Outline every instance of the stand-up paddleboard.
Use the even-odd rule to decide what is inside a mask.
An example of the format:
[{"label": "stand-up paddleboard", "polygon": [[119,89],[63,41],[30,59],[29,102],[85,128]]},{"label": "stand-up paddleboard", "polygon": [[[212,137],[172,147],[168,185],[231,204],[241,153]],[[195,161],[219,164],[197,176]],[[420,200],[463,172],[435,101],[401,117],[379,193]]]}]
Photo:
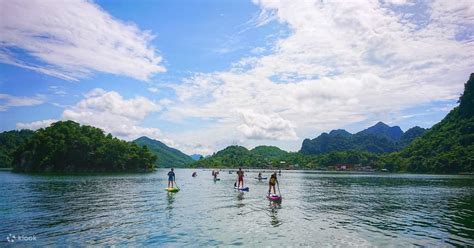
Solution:
[{"label": "stand-up paddleboard", "polygon": [[264,177],[260,178],[256,177],[255,179],[260,180],[267,180],[267,177]]},{"label": "stand-up paddleboard", "polygon": [[281,201],[282,199],[283,198],[279,195],[275,194],[267,194],[267,199],[271,201]]},{"label": "stand-up paddleboard", "polygon": [[248,192],[249,191],[249,187],[241,188],[234,187],[234,189],[238,190],[239,191],[244,191]]},{"label": "stand-up paddleboard", "polygon": [[166,191],[171,192],[177,192],[181,189],[177,188],[165,188]]}]

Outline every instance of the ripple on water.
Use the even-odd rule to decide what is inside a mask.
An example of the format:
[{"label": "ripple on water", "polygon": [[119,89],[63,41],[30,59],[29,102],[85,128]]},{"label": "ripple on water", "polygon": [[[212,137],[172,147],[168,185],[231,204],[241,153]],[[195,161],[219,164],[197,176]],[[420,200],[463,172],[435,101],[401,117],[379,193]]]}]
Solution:
[{"label": "ripple on water", "polygon": [[[198,171],[198,178],[190,178],[191,170],[177,170],[181,191],[177,193],[168,193],[163,190],[166,183],[166,171],[161,170],[156,173],[144,175],[124,175],[64,177],[30,176],[0,172],[0,191],[9,193],[0,196],[0,236],[14,232],[18,234],[37,234],[39,246],[55,245],[59,242],[84,246],[90,245],[155,246],[227,246],[232,245],[259,246],[319,246],[323,245],[372,247],[389,246],[468,246],[473,244],[474,230],[474,181],[472,177],[445,176],[324,174],[295,172],[286,172],[279,178],[284,199],[281,205],[270,203],[265,196],[267,184],[247,179],[246,183],[251,192],[241,193],[233,191],[234,175],[221,174],[221,181],[213,183],[209,171]],[[253,178],[252,171],[247,177]]]}]

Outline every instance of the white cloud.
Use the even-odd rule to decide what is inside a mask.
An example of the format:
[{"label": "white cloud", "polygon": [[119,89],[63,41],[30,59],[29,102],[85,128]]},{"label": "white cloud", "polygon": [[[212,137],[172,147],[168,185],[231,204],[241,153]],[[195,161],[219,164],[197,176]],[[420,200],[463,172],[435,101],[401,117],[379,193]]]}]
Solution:
[{"label": "white cloud", "polygon": [[[65,108],[60,120],[72,120],[85,125],[89,125],[100,128],[107,132],[126,140],[132,140],[142,136],[148,136],[148,137],[161,140],[169,145],[173,144],[172,140],[164,136],[158,128],[142,127],[140,124],[142,120],[152,113],[159,112],[161,108],[160,104],[140,96],[128,99],[124,99],[120,94],[114,91],[106,91],[97,87],[85,94],[83,99],[72,106],[61,106]],[[43,120],[29,123],[17,123],[17,129],[25,128],[34,129],[47,126],[58,120]]]},{"label": "white cloud", "polygon": [[147,90],[153,93],[155,93],[159,92],[159,88],[153,87],[149,87]]},{"label": "white cloud", "polygon": [[241,111],[242,116],[243,120],[243,124],[242,124],[236,128],[243,133],[245,137],[249,139],[266,140],[293,140],[298,138],[295,133],[293,125],[289,121],[284,119],[276,114],[272,114],[268,115],[255,113],[251,110],[247,111]]},{"label": "white cloud", "polygon": [[[155,73],[164,72],[165,68],[161,65],[162,57],[156,54],[155,48],[149,44],[154,37],[149,31],[142,31],[136,25],[118,20],[111,16],[97,5],[89,1],[14,1],[0,0],[0,58],[0,62],[10,64],[67,80],[76,80],[89,75],[96,71],[119,75],[123,75],[141,80],[148,80]],[[24,59],[25,56],[18,57],[13,51],[18,48],[23,50],[34,59]]]},{"label": "white cloud", "polygon": [[141,127],[138,123],[151,113],[160,111],[161,107],[158,103],[151,101],[144,97],[139,96],[129,99],[124,99],[119,93],[112,91],[108,92],[100,88],[96,88],[85,94],[85,98],[73,106],[65,108],[61,119],[72,120],[84,124],[95,126],[122,138],[129,140],[137,138],[144,135],[153,138],[159,138],[163,137],[161,131],[156,128]]},{"label": "white cloud", "polygon": [[56,95],[60,96],[64,96],[68,93],[64,90],[66,89],[62,86],[50,86],[48,87],[48,91],[49,91]]},{"label": "white cloud", "polygon": [[29,106],[33,106],[43,104],[45,100],[45,97],[41,95],[37,95],[34,97],[24,97],[14,96],[6,94],[1,94],[0,92],[0,111],[5,111],[10,108],[12,107]]},{"label": "white cloud", "polygon": [[[287,133],[287,137],[314,137],[319,132],[342,127],[356,122],[382,120],[411,107],[437,100],[453,100],[458,97],[465,81],[474,66],[472,58],[474,43],[455,39],[456,35],[468,26],[471,30],[466,35],[472,34],[473,24],[468,0],[458,4],[451,1],[431,2],[425,10],[430,16],[429,23],[421,24],[385,4],[375,1],[262,1],[257,2],[262,9],[261,17],[257,18],[262,26],[275,19],[291,30],[288,36],[277,41],[271,54],[244,58],[234,64],[231,70],[209,73],[198,73],[174,87],[179,100],[175,105],[168,108],[162,117],[171,120],[183,120],[187,118],[199,118],[203,120],[214,120],[217,124],[209,125],[209,136],[214,132],[221,133],[225,141],[238,140],[244,144],[249,143],[241,137],[242,132],[248,138],[274,139],[286,135],[268,134],[267,130],[278,130],[270,125],[287,126],[281,130],[294,130],[295,134]],[[215,148],[219,146],[214,139],[205,140],[197,132],[188,134],[187,140],[197,140],[203,145]],[[242,109],[254,111],[246,118],[235,118]],[[298,149],[301,142],[297,141],[288,149]],[[405,4],[405,1],[390,1],[399,4]],[[269,113],[262,117],[254,113]]]},{"label": "white cloud", "polygon": [[396,5],[405,5],[411,3],[411,1],[407,0],[382,0],[382,2],[391,4]]},{"label": "white cloud", "polygon": [[251,48],[251,53],[256,54],[260,54],[266,51],[267,50],[263,47],[256,47],[252,49]]},{"label": "white cloud", "polygon": [[25,129],[36,130],[38,129],[47,127],[58,120],[51,119],[47,119],[47,120],[36,121],[29,123],[17,123],[16,126],[17,129]]}]

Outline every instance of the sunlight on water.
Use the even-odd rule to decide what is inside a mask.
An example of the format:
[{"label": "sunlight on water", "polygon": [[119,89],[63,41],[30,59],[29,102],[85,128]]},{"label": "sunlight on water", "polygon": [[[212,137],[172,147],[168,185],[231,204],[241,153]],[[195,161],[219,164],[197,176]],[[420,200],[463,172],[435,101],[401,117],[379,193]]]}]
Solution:
[{"label": "sunlight on water", "polygon": [[[37,246],[63,244],[90,245],[106,245],[110,244],[127,245],[211,246],[222,245],[271,246],[315,246],[326,244],[345,246],[408,246],[412,245],[431,246],[465,246],[474,244],[474,178],[470,176],[403,175],[389,174],[327,174],[304,172],[284,172],[280,179],[283,200],[281,204],[270,203],[266,198],[267,183],[253,179],[256,173],[248,172],[245,185],[250,187],[250,192],[240,193],[233,190],[234,176],[221,172],[221,181],[213,182],[210,171],[199,171],[196,178],[191,178],[192,170],[177,170],[177,181],[181,191],[177,193],[165,192],[167,171],[161,170],[155,173],[142,175],[74,176],[34,176],[0,172],[1,189],[0,204],[0,237],[12,235],[36,236],[36,240],[19,242],[32,242]],[[2,238],[1,243],[7,243],[7,239]]]}]

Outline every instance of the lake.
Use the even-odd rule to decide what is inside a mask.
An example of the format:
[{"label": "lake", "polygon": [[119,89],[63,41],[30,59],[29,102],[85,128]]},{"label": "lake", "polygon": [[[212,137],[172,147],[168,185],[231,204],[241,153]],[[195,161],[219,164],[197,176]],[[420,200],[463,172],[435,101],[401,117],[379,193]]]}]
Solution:
[{"label": "lake", "polygon": [[[241,245],[254,247],[269,246],[319,246],[323,245],[373,247],[398,246],[474,246],[474,176],[390,174],[351,174],[298,171],[283,171],[279,179],[283,200],[281,204],[272,204],[266,199],[267,183],[255,180],[256,172],[246,173],[246,186],[250,187],[250,192],[238,193],[233,188],[235,174],[230,175],[223,171],[220,175],[221,181],[213,182],[210,171],[200,170],[178,169],[176,173],[180,192],[171,194],[165,191],[168,169],[148,174],[77,176],[46,176],[17,174],[0,170],[0,239],[3,244],[7,243],[7,237],[16,242],[35,246],[62,245],[85,246],[89,245],[178,246],[218,246]],[[191,178],[192,171],[197,171],[198,177]]]}]

